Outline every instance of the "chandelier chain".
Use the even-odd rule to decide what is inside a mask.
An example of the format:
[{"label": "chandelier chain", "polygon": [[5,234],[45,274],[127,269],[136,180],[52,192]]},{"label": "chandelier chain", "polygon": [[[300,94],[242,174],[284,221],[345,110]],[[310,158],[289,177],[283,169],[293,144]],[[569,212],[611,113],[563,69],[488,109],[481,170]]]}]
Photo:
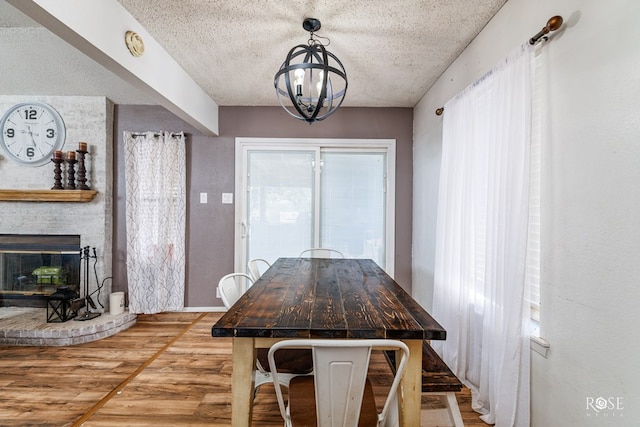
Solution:
[{"label": "chandelier chain", "polygon": [[[316,34],[312,31],[310,31],[310,37],[308,41],[308,45],[311,46],[318,45],[316,44],[326,47],[330,45],[330,40],[328,37],[320,36]],[[322,39],[327,41],[323,42],[317,39]]]}]

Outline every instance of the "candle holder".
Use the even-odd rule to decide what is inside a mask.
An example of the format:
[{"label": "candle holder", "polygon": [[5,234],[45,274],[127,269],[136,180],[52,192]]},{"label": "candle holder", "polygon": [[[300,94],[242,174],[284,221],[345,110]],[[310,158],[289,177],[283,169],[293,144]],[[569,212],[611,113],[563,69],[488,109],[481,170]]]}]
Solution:
[{"label": "candle holder", "polygon": [[65,160],[68,166],[67,167],[67,182],[64,188],[65,189],[70,190],[74,190],[76,189],[75,180],[75,166],[74,166],[77,162],[77,160],[73,158],[68,158]]},{"label": "candle holder", "polygon": [[54,164],[54,186],[50,189],[55,190],[60,190],[64,189],[63,185],[62,184],[62,171],[61,164],[65,161],[61,158],[58,158],[54,156],[55,157],[51,159]]},{"label": "candle holder", "polygon": [[81,149],[76,150],[77,155],[78,171],[77,182],[78,180],[78,188],[81,190],[90,190],[90,187],[86,185],[86,176],[85,159],[85,155],[89,152],[83,148],[81,144]]}]

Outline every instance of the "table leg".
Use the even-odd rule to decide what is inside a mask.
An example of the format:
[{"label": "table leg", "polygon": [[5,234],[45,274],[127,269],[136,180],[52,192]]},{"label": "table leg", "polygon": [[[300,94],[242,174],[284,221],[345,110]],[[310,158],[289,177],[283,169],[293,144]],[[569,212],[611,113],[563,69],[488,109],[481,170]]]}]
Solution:
[{"label": "table leg", "polygon": [[254,383],[254,375],[256,356],[253,338],[233,338],[232,357],[233,362],[232,375],[232,411],[231,418],[233,427],[248,427],[251,425]]},{"label": "table leg", "polygon": [[407,362],[400,386],[401,393],[399,393],[399,408],[400,426],[407,427],[420,427],[421,404],[422,384],[422,340],[404,340],[405,344],[409,347],[410,354]]}]

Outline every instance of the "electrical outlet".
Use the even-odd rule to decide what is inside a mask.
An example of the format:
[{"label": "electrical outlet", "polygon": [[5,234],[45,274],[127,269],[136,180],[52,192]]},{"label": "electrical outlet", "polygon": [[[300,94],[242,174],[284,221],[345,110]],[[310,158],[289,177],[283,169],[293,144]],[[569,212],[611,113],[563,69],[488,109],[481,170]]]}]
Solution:
[{"label": "electrical outlet", "polygon": [[216,287],[216,298],[221,298],[221,296],[220,291],[218,287]]}]

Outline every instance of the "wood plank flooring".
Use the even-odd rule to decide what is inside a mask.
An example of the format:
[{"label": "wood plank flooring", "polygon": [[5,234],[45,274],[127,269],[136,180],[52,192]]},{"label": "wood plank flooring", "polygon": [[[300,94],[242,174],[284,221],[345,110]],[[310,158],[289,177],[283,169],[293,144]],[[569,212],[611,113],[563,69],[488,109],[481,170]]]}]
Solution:
[{"label": "wood plank flooring", "polygon": [[[231,410],[231,338],[211,338],[211,327],[222,314],[218,313],[165,313],[158,315],[141,315],[133,327],[103,340],[67,347],[34,347],[0,346],[0,426],[71,426],[102,427],[119,425],[131,427],[144,426],[229,426]],[[283,426],[272,385],[264,385],[259,389],[254,402],[253,426]],[[486,426],[471,409],[469,391],[465,389],[457,395],[465,426]],[[381,389],[389,377],[388,366],[381,356],[372,362],[371,374]],[[423,400],[423,408],[438,407],[435,401]]]}]

